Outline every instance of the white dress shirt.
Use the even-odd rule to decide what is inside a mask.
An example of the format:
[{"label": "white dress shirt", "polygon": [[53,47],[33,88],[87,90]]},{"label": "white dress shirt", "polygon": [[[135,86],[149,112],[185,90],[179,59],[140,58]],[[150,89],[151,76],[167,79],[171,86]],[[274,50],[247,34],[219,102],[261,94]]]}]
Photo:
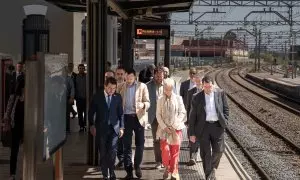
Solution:
[{"label": "white dress shirt", "polygon": [[190,79],[189,90],[195,87],[197,85],[191,80]]},{"label": "white dress shirt", "polygon": [[206,112],[206,121],[218,121],[218,118],[216,110],[214,96],[214,92],[211,92],[209,95],[205,93],[205,100],[206,104],[205,108]]}]

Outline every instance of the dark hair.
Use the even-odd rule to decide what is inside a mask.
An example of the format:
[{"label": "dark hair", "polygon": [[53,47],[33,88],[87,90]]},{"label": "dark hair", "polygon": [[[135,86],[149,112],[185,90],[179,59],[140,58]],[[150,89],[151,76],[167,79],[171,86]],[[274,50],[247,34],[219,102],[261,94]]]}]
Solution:
[{"label": "dark hair", "polygon": [[106,86],[109,84],[117,85],[117,80],[113,77],[107,77],[104,83],[105,87]]},{"label": "dark hair", "polygon": [[214,83],[214,81],[212,77],[208,75],[205,75],[202,80],[202,83],[208,83],[212,82],[213,85]]},{"label": "dark hair", "polygon": [[9,65],[8,68],[8,70],[13,71],[15,70],[15,67],[13,65]]},{"label": "dark hair", "polygon": [[84,64],[79,64],[78,67],[84,67]]},{"label": "dark hair", "polygon": [[160,72],[164,73],[164,69],[162,67],[158,67],[154,69],[154,74],[155,74],[159,72]]},{"label": "dark hair", "polygon": [[132,75],[136,76],[136,73],[134,69],[132,68],[128,68],[126,71],[127,74],[129,75],[130,74],[134,74]]},{"label": "dark hair", "polygon": [[25,64],[21,61],[20,60],[17,64],[23,65]]},{"label": "dark hair", "polygon": [[125,71],[125,68],[122,66],[118,66],[116,70],[119,70],[120,69]]}]

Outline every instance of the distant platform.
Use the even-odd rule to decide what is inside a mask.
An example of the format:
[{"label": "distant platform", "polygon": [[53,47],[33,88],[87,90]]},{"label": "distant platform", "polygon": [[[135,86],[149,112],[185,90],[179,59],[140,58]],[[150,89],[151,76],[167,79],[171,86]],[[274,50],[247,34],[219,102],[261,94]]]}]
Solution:
[{"label": "distant platform", "polygon": [[300,76],[296,76],[298,77],[292,79],[291,77],[287,78],[284,78],[282,74],[276,73],[275,72],[272,76],[270,73],[249,73],[245,76],[249,79],[270,89],[287,95],[293,98],[300,99]]},{"label": "distant platform", "polygon": [[249,75],[254,76],[260,79],[268,79],[272,80],[277,81],[280,83],[286,83],[287,85],[296,86],[300,86],[300,76],[296,76],[298,77],[292,79],[291,77],[287,78],[285,78],[284,79],[283,74],[275,73],[274,72],[272,76],[270,73],[248,73]]}]

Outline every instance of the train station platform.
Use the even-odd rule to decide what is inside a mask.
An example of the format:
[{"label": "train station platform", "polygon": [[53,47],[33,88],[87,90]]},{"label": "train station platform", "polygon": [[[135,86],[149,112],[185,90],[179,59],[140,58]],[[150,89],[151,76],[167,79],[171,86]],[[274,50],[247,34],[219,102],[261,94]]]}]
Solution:
[{"label": "train station platform", "polygon": [[[67,141],[63,149],[64,171],[64,179],[69,180],[94,179],[101,179],[102,177],[99,168],[86,165],[87,153],[86,149],[87,139],[87,133],[78,133],[77,123],[77,119],[71,120],[73,132],[68,136]],[[185,136],[182,143],[179,167],[180,178],[184,180],[198,180],[205,179],[201,161],[198,154],[198,161],[197,165],[191,167],[186,165],[189,160],[189,150],[187,137]],[[154,168],[155,165],[153,149],[153,143],[151,130],[145,130],[146,138],[144,156],[142,167],[143,175],[143,179],[162,179],[164,169],[158,170]],[[229,160],[225,154],[221,160],[220,166],[216,172],[217,179],[228,180],[236,180],[241,179],[236,172],[234,167],[232,167]],[[5,180],[9,178],[9,158],[10,152],[9,148],[5,148],[0,145],[0,179]],[[53,172],[52,159],[42,164],[38,164],[37,169],[37,180],[53,180]],[[22,148],[21,148],[19,157],[17,179],[22,175]],[[116,169],[117,180],[126,176],[124,169]]]},{"label": "train station platform", "polygon": [[271,79],[275,81],[278,81],[280,83],[286,83],[287,85],[291,85],[300,86],[300,76],[296,76],[298,77],[292,79],[291,77],[287,78],[285,78],[284,79],[283,74],[279,73],[275,73],[272,75],[269,73],[248,73],[249,76],[253,76],[257,78],[262,80],[265,79]]},{"label": "train station platform", "polygon": [[292,98],[300,99],[300,76],[296,76],[298,77],[292,79],[291,77],[287,78],[285,78],[284,79],[283,74],[275,73],[272,75],[269,73],[248,73],[245,77],[259,84],[272,90],[277,91],[288,96]]},{"label": "train station platform", "polygon": [[[72,131],[70,135],[68,135],[67,141],[63,148],[64,174],[64,179],[66,180],[103,179],[99,168],[87,165],[86,163],[87,157],[87,133],[79,133],[78,122],[77,118],[71,120],[71,127]],[[205,178],[202,166],[202,162],[198,153],[197,164],[193,166],[188,166],[186,165],[189,160],[189,156],[188,139],[186,129],[184,129],[183,136],[184,134],[180,155],[179,169],[180,179],[185,180],[201,180]],[[226,148],[226,151],[223,156],[219,167],[216,173],[217,180],[230,180],[247,179],[242,171],[244,171],[242,167],[228,148]],[[154,168],[155,165],[153,147],[153,143],[151,130],[147,129],[145,131],[145,146],[143,162],[141,167],[143,175],[142,179],[149,180],[162,179],[164,169],[158,170]],[[0,143],[0,180],[5,180],[9,178],[9,163],[10,149],[2,147]],[[53,180],[53,164],[52,159],[48,161],[37,165],[37,180]],[[22,163],[23,165],[22,156],[22,147],[21,145],[18,164],[17,179],[22,176]],[[186,72],[180,72],[174,78],[178,83],[187,78]],[[125,169],[116,169],[117,179],[122,179],[126,174]],[[134,151],[134,139],[133,137],[133,153]]]}]

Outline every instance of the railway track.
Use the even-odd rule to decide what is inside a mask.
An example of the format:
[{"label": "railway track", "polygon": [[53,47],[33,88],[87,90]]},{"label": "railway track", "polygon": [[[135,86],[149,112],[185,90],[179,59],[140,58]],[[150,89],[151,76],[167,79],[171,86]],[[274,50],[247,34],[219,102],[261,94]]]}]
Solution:
[{"label": "railway track", "polygon": [[[216,74],[216,81],[221,88],[225,89],[228,94],[231,115],[227,131],[229,135],[238,145],[259,173],[262,179],[300,179],[300,158],[299,154],[300,150],[299,144],[292,139],[287,138],[286,135],[271,126],[263,119],[253,112],[253,109],[249,110],[249,106],[245,105],[242,101],[249,100],[243,96],[239,95],[239,93],[249,93],[248,90],[238,86],[240,86],[229,77],[230,70],[220,71]],[[248,101],[247,104],[253,105],[254,101]],[[255,105],[259,106],[261,102],[260,102]],[[299,138],[299,135],[295,138]]]}]

